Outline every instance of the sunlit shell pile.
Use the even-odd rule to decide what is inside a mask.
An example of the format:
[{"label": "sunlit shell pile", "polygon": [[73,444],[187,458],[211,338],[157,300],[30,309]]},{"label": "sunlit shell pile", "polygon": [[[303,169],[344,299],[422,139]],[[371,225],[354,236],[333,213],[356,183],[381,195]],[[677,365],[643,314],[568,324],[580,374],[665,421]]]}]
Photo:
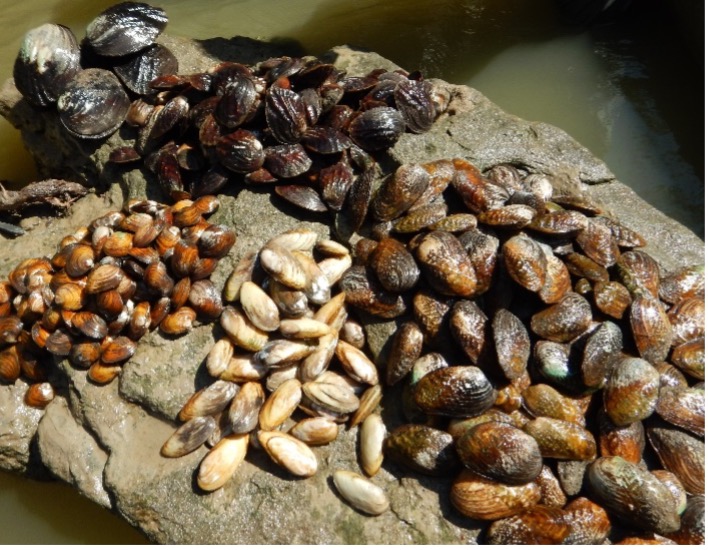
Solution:
[{"label": "sunlit shell pile", "polygon": [[[158,50],[152,43],[167,22],[163,11],[143,4],[123,3],[102,13],[89,27],[83,53],[65,27],[44,26],[29,33],[14,69],[18,88],[33,105],[57,103],[61,119],[73,136],[104,138],[124,122],[137,128],[135,146],[113,151],[115,163],[143,161],[176,205],[168,208],[148,201],[130,204],[126,213],[107,215],[63,242],[55,258],[24,261],[0,287],[0,377],[11,382],[22,372],[33,381],[47,377],[43,361],[51,353],[68,358],[98,383],[112,379],[135,350],[135,341],[155,325],[171,335],[186,331],[197,316],[219,320],[225,334],[205,359],[214,383],[198,391],[181,409],[182,424],[162,448],[162,455],[175,458],[209,444],[196,479],[203,490],[212,492],[227,483],[251,446],[259,447],[294,476],[309,477],[318,470],[315,446],[335,439],[343,423],[361,427],[359,459],[364,473],[336,471],[332,482],[345,499],[366,515],[386,512],[389,498],[371,481],[384,459],[424,475],[456,476],[449,491],[452,505],[468,518],[490,522],[483,533],[486,543],[507,543],[704,542],[704,274],[701,266],[664,273],[643,247],[643,238],[580,197],[554,194],[549,179],[506,164],[483,173],[463,158],[400,166],[376,188],[380,169],[375,156],[395,144],[404,132],[425,132],[447,104],[419,74],[382,70],[354,78],[315,58],[273,58],[251,67],[228,61],[200,74],[179,75],[169,62],[135,61],[124,73],[141,76],[132,104],[109,71],[79,71],[90,63],[109,64],[120,77],[117,54],[107,44],[137,43],[131,56]],[[352,238],[353,251],[301,229],[276,237],[237,266],[222,295],[206,278],[234,242],[234,232],[201,219],[214,208],[212,195],[232,182],[253,186],[272,185],[277,195],[311,212],[334,212],[335,234]],[[384,405],[399,407],[406,423],[388,434],[376,409],[383,395],[378,372],[366,354],[360,327],[349,317],[357,311],[398,323],[396,332],[383,351],[384,381],[401,400],[384,399]],[[107,105],[85,115],[98,96]],[[35,405],[47,400],[41,389],[33,390]]]},{"label": "sunlit shell pile", "polygon": [[54,357],[68,359],[75,368],[88,370],[88,378],[99,384],[108,383],[120,373],[122,364],[131,358],[141,337],[157,326],[166,335],[180,335],[189,331],[197,317],[206,320],[217,319],[221,312],[221,293],[209,279],[220,258],[227,254],[235,241],[235,233],[228,227],[211,224],[205,219],[219,207],[217,197],[205,196],[193,201],[183,201],[169,207],[149,200],[127,202],[124,212],[114,211],[105,214],[62,240],[53,258],[34,258],[21,262],[0,285],[0,381],[12,383],[22,374],[33,383],[26,394],[27,404],[42,408],[53,398],[54,392],[47,380]]},{"label": "sunlit shell pile", "polygon": [[[637,248],[645,245],[643,238],[579,197],[553,195],[547,178],[524,174],[512,166],[498,165],[484,175],[466,160],[456,159],[402,166],[384,181],[369,205],[372,233],[355,244],[354,265],[339,281],[347,303],[370,314],[399,321],[388,351],[385,378],[389,386],[404,381],[402,408],[408,423],[395,429],[386,439],[385,456],[402,466],[424,474],[445,476],[460,469],[449,494],[454,507],[470,518],[493,521],[485,540],[496,543],[602,542],[613,524],[652,536],[695,542],[703,539],[703,524],[690,520],[703,512],[684,512],[704,505],[704,267],[688,267],[663,276],[655,259]],[[655,453],[644,453],[645,433]],[[643,458],[654,468],[660,464],[664,470],[647,471]],[[566,505],[568,498],[584,495]]]},{"label": "sunlit shell pile", "polygon": [[243,461],[250,442],[264,449],[275,462],[296,476],[309,477],[317,472],[317,459],[310,447],[329,443],[337,437],[340,425],[348,421],[351,427],[378,421],[378,450],[367,454],[367,473],[374,475],[383,461],[381,445],[385,431],[379,415],[369,416],[379,404],[382,395],[376,367],[362,350],[365,340],[362,327],[348,317],[344,293],[332,293],[342,274],[353,265],[347,248],[331,240],[318,240],[316,232],[298,228],[273,238],[259,251],[244,257],[226,282],[224,296],[227,303],[219,319],[226,336],[218,340],[206,358],[206,369],[216,381],[195,393],[179,412],[179,419],[184,422],[162,447],[162,455],[170,457],[183,456],[207,442],[213,446],[200,463],[197,481],[202,490],[213,491],[224,485]]}]

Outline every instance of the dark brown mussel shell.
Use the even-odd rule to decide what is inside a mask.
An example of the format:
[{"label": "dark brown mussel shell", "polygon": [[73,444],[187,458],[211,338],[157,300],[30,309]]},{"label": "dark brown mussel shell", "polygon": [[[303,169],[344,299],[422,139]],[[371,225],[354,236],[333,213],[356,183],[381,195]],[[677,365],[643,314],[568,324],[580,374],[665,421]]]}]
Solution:
[{"label": "dark brown mussel shell", "polygon": [[263,146],[256,136],[250,131],[243,129],[237,129],[237,130],[220,138],[217,143],[215,150],[221,164],[233,172],[245,174],[260,169],[265,160],[265,152]]},{"label": "dark brown mussel shell", "polygon": [[388,177],[379,189],[371,203],[372,216],[379,221],[390,221],[402,214],[418,199],[428,186],[430,181],[430,176],[427,171],[418,164],[403,164],[392,175]]},{"label": "dark brown mussel shell", "polygon": [[306,110],[305,105],[300,95],[291,90],[271,85],[266,96],[266,106],[265,110],[267,123],[273,135],[282,144],[293,144],[299,142],[308,127]]},{"label": "dark brown mussel shell", "polygon": [[306,185],[279,185],[274,188],[275,193],[292,204],[309,211],[316,212],[324,212],[328,211],[326,204],[322,200],[320,196],[315,189]]},{"label": "dark brown mussel shell", "polygon": [[161,76],[178,72],[178,60],[168,48],[159,44],[153,44],[124,62],[114,66],[113,70],[126,87],[133,92],[140,95],[148,95],[151,91],[150,82],[156,78]]},{"label": "dark brown mussel shell", "polygon": [[433,92],[431,83],[423,80],[419,81],[407,79],[403,79],[395,85],[393,93],[394,101],[404,120],[407,128],[414,133],[422,133],[428,131],[432,126],[435,120],[437,113],[432,97]]},{"label": "dark brown mussel shell", "polygon": [[659,295],[662,300],[668,303],[673,304],[677,303],[683,299],[691,297],[703,296],[705,292],[705,274],[703,265],[694,265],[681,268],[668,274],[660,280]]},{"label": "dark brown mussel shell", "polygon": [[570,533],[572,528],[571,524],[566,520],[566,515],[562,509],[541,505],[537,505],[512,516],[494,521],[489,527],[486,534],[486,543],[493,545],[528,544],[540,545],[555,544],[562,544]]},{"label": "dark brown mussel shell", "polygon": [[228,78],[228,84],[224,87],[222,95],[214,111],[214,115],[218,122],[229,128],[235,128],[248,121],[255,113],[258,103],[258,94],[253,79],[245,74],[236,72]]},{"label": "dark brown mussel shell", "polygon": [[486,477],[511,485],[519,485],[533,481],[541,472],[543,461],[540,450],[534,438],[519,429],[509,424],[491,421],[483,423],[471,428],[457,440],[456,445],[457,452],[465,466]]},{"label": "dark brown mussel shell", "polygon": [[455,366],[436,370],[425,375],[417,384],[414,391],[414,399],[419,408],[428,414],[455,417],[471,417],[482,413],[491,407],[494,403],[497,393],[482,371],[474,366]]},{"label": "dark brown mussel shell", "polygon": [[645,291],[636,296],[630,307],[629,316],[634,341],[641,357],[653,364],[657,364],[666,358],[670,350],[673,338],[673,330],[669,319],[660,301]]},{"label": "dark brown mussel shell", "polygon": [[673,345],[679,345],[692,340],[704,337],[705,333],[705,299],[702,297],[693,297],[684,299],[678,302],[668,310],[667,314],[670,322],[673,328],[674,337],[672,341]]},{"label": "dark brown mussel shell", "polygon": [[57,107],[62,124],[73,135],[80,138],[100,139],[112,134],[123,122],[130,106],[130,101],[117,77],[111,72],[101,69],[92,68],[79,71],[66,86],[57,101]]},{"label": "dark brown mussel shell", "polygon": [[679,544],[705,545],[705,520],[706,516],[705,509],[705,495],[696,495],[687,499],[687,506],[685,511],[681,517],[681,526],[679,530],[669,534],[669,538]]},{"label": "dark brown mussel shell", "polygon": [[346,303],[376,316],[389,319],[397,317],[405,311],[406,305],[401,295],[388,292],[381,286],[372,270],[363,266],[354,266],[345,272],[339,283],[341,288],[346,294]]},{"label": "dark brown mussel shell", "polygon": [[349,135],[357,145],[366,151],[376,151],[386,149],[393,146],[398,140],[405,130],[405,121],[399,111],[390,107],[375,107],[364,112],[352,120],[349,126]]},{"label": "dark brown mussel shell", "polygon": [[457,300],[452,308],[449,319],[450,329],[454,338],[461,347],[469,359],[473,364],[477,364],[479,359],[482,354],[487,343],[487,328],[488,318],[475,302],[468,300]]},{"label": "dark brown mussel shell", "polygon": [[403,244],[393,238],[383,238],[372,253],[369,260],[371,265],[383,287],[390,292],[404,292],[414,287],[418,281],[420,275],[420,271],[412,255]]},{"label": "dark brown mussel shell", "polygon": [[329,166],[325,167],[320,170],[318,177],[318,181],[320,186],[322,197],[324,201],[330,209],[337,211],[341,210],[348,193],[355,180],[355,175],[351,167],[348,162],[341,161]]},{"label": "dark brown mussel shell", "polygon": [[632,301],[631,295],[624,285],[616,281],[597,281],[593,287],[593,297],[595,304],[601,312],[616,319],[621,319],[625,311],[630,305]]},{"label": "dark brown mussel shell", "polygon": [[306,173],[312,165],[312,160],[302,145],[298,143],[296,144],[286,144],[274,146],[270,146],[264,149],[264,167],[274,176],[281,178],[292,178]]},{"label": "dark brown mussel shell", "polygon": [[402,324],[395,333],[387,361],[386,376],[386,384],[393,385],[407,375],[412,369],[420,355],[422,350],[424,337],[422,332],[418,325],[413,321],[409,321]]},{"label": "dark brown mussel shell", "polygon": [[152,44],[156,38],[167,25],[167,16],[163,10],[144,3],[128,2],[122,2],[111,7],[100,14],[86,27],[86,41],[99,55],[114,56],[121,56],[137,52]]},{"label": "dark brown mussel shell", "polygon": [[660,268],[657,262],[648,254],[640,250],[630,250],[622,254],[617,262],[617,267],[621,281],[624,285],[631,293],[635,293],[638,289],[642,288],[648,291],[653,297],[658,297],[660,280]]},{"label": "dark brown mussel shell", "polygon": [[406,424],[397,428],[389,434],[385,441],[384,448],[385,456],[400,465],[426,475],[441,476],[448,475],[459,467],[459,459],[455,451],[454,443],[451,435],[435,428],[417,424]]},{"label": "dark brown mussel shell", "polygon": [[64,26],[47,23],[31,30],[25,35],[13,68],[13,75],[16,87],[27,101],[36,106],[43,107],[54,103],[68,82],[81,70],[79,46],[71,30]]},{"label": "dark brown mussel shell", "polygon": [[608,227],[597,222],[596,223],[591,217],[588,221],[588,227],[577,235],[576,242],[587,256],[602,266],[607,268],[615,264],[620,255],[620,253],[611,231]]},{"label": "dark brown mussel shell", "polygon": [[603,387],[607,378],[610,374],[611,370],[623,347],[623,337],[622,332],[618,325],[609,321],[605,321],[592,333],[585,343],[581,368],[584,385],[590,388],[598,388]]},{"label": "dark brown mussel shell", "polygon": [[680,526],[680,519],[676,510],[675,502],[668,488],[648,471],[619,457],[600,457],[588,467],[587,478],[591,493],[599,504],[630,525],[664,535],[678,530]]},{"label": "dark brown mussel shell", "polygon": [[533,292],[540,291],[544,285],[546,276],[546,256],[541,247],[536,241],[525,235],[519,234],[506,241],[502,247],[502,252],[507,270],[512,279],[523,287]]}]

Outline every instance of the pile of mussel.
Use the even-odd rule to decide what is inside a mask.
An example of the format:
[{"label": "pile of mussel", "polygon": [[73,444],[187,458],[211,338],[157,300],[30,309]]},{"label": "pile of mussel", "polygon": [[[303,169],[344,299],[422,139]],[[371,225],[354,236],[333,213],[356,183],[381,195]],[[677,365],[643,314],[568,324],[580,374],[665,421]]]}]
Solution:
[{"label": "pile of mussel", "polygon": [[[318,469],[314,447],[334,440],[344,422],[361,429],[360,463],[364,474],[336,471],[332,482],[345,499],[365,514],[383,514],[390,506],[384,492],[370,481],[386,458],[398,467],[433,476],[453,476],[449,500],[462,515],[487,522],[486,543],[704,543],[704,274],[701,265],[666,273],[643,249],[644,239],[581,197],[555,194],[548,177],[503,164],[482,173],[463,158],[406,164],[380,180],[378,156],[407,132],[424,133],[446,108],[446,99],[417,73],[379,70],[357,78],[315,58],[273,58],[252,67],[226,61],[203,73],[179,74],[173,55],[153,41],[168,22],[163,10],[129,2],[107,9],[90,24],[81,48],[68,28],[47,24],[28,33],[15,65],[16,86],[33,106],[55,106],[70,135],[103,139],[125,123],[136,129],[134,146],[113,150],[113,163],[143,162],[176,205],[169,207],[149,201],[130,202],[124,213],[110,213],[63,241],[55,257],[23,261],[0,287],[0,379],[45,380],[48,355],[67,357],[99,384],[114,378],[144,332],[157,326],[170,335],[187,331],[197,316],[219,321],[225,333],[205,359],[214,382],[191,397],[178,416],[183,423],[161,448],[165,457],[183,456],[206,443],[212,447],[199,466],[198,485],[209,492],[226,484],[252,445],[260,448],[294,476],[309,477]],[[236,239],[231,230],[204,221],[229,183],[272,187],[277,195],[309,212],[333,212],[336,234],[351,238],[352,250],[302,229],[279,235],[240,262],[221,293],[207,278]],[[381,375],[366,354],[362,328],[350,317],[357,313],[396,321],[397,331],[383,350]],[[377,409],[384,393],[379,375],[388,387],[383,406],[400,408],[403,423],[387,434]],[[27,400],[38,406],[52,397],[50,386],[32,385]]]},{"label": "pile of mussel", "polygon": [[61,122],[72,136],[89,139],[106,138],[124,123],[138,129],[134,147],[116,148],[110,158],[117,163],[141,162],[155,174],[165,193],[175,200],[217,193],[230,181],[251,185],[277,184],[274,191],[288,201],[310,211],[340,211],[352,187],[352,196],[370,195],[376,163],[371,154],[392,147],[406,130],[416,133],[426,132],[445,106],[445,98],[434,93],[432,85],[418,73],[378,70],[362,77],[353,77],[316,58],[271,58],[251,67],[235,62],[223,62],[203,73],[179,75],[176,57],[167,48],[153,42],[168,22],[163,10],[142,3],[124,2],[107,9],[88,25],[81,48],[69,28],[48,23],[26,34],[14,67],[15,86],[31,104],[41,108],[56,104]]},{"label": "pile of mussel", "polygon": [[226,255],[236,241],[235,233],[228,227],[209,223],[205,218],[219,208],[217,197],[205,196],[193,201],[185,200],[169,206],[148,200],[128,201],[123,211],[110,211],[62,240],[54,257],[30,258],[20,263],[0,285],[0,381],[12,384],[22,373],[32,384],[26,394],[27,405],[43,408],[54,397],[54,391],[48,380],[53,358],[68,358],[73,367],[88,370],[87,377],[97,384],[107,384],[120,373],[121,367],[136,351],[137,342],[150,330],[158,327],[166,335],[180,335],[188,332],[198,317],[206,321],[218,318],[222,310],[221,293],[209,279],[221,258]]},{"label": "pile of mussel", "polygon": [[[643,238],[580,197],[555,195],[548,179],[501,164],[483,174],[464,159],[401,166],[383,182],[369,204],[370,233],[354,245],[353,264],[339,282],[348,304],[373,316],[397,320],[398,328],[387,351],[385,377],[387,385],[403,384],[401,406],[406,421],[385,439],[384,455],[402,467],[424,474],[445,476],[458,470],[449,495],[454,507],[469,518],[493,521],[485,535],[490,543],[601,543],[613,530],[612,537],[635,535],[645,541],[703,542],[703,523],[694,519],[704,513],[704,267],[690,267],[663,275],[657,262],[641,249]],[[654,453],[644,453],[646,437]]]},{"label": "pile of mussel", "polygon": [[[309,447],[327,444],[336,438],[343,422],[353,427],[362,423],[361,456],[364,470],[373,477],[383,462],[383,440],[385,429],[379,414],[373,414],[382,397],[377,368],[361,349],[366,345],[363,327],[348,317],[344,293],[332,294],[332,290],[352,263],[347,247],[330,240],[319,240],[315,231],[296,229],[272,238],[259,252],[245,255],[225,284],[224,299],[227,304],[219,319],[226,336],[217,341],[206,358],[207,371],[217,380],[195,393],[180,410],[179,419],[184,422],[164,444],[160,453],[167,457],[184,456],[206,443],[212,446],[200,463],[197,482],[204,491],[213,491],[227,483],[245,458],[249,443],[265,450],[274,462],[296,476],[309,477],[317,472],[317,458]],[[339,472],[334,479],[343,495],[369,513],[383,513],[388,507],[388,499],[380,488],[354,472]]]}]

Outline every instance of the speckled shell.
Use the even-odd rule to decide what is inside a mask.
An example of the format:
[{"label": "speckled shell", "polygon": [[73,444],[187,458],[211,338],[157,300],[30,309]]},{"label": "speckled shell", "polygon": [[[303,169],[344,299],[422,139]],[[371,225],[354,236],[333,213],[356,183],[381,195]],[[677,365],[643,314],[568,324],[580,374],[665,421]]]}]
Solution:
[{"label": "speckled shell", "polygon": [[598,388],[603,387],[623,346],[623,336],[620,327],[610,321],[605,321],[590,335],[584,347],[581,368],[583,383],[589,388]]},{"label": "speckled shell", "polygon": [[475,416],[490,408],[494,403],[497,393],[482,371],[478,368],[473,366],[455,366],[440,369],[430,372],[421,379],[416,386],[414,396],[416,404],[424,411],[429,414],[456,417],[464,417]]},{"label": "speckled shell", "polygon": [[493,421],[480,424],[471,428],[457,440],[456,445],[457,452],[465,466],[486,477],[511,485],[520,485],[533,481],[540,473],[543,465],[542,458],[538,445],[533,438],[519,429],[509,424]]},{"label": "speckled shell", "polygon": [[395,219],[408,209],[420,196],[430,183],[430,176],[426,170],[417,164],[404,164],[398,168],[395,173],[387,178],[371,201],[371,211],[374,218],[378,221],[389,221]]},{"label": "speckled shell", "polygon": [[554,544],[562,544],[570,532],[572,527],[566,520],[566,515],[562,509],[541,505],[537,505],[510,517],[501,519],[492,523],[487,530],[486,539],[487,544],[496,545],[527,544],[541,545]]},{"label": "speckled shell", "polygon": [[540,417],[530,421],[523,426],[523,430],[534,438],[538,443],[542,456],[550,458],[558,458],[564,460],[591,460],[596,457],[596,446],[593,434],[579,425],[572,422],[545,417]]},{"label": "speckled shell", "polygon": [[621,319],[625,311],[630,305],[632,301],[631,295],[624,285],[616,281],[598,281],[593,286],[593,298],[596,306],[604,313],[616,319]]},{"label": "speckled shell", "polygon": [[458,300],[452,308],[449,320],[450,329],[454,338],[461,347],[469,359],[473,364],[477,363],[487,343],[486,327],[488,326],[488,318],[475,302],[467,300]]},{"label": "speckled shell", "polygon": [[459,240],[451,233],[440,231],[434,231],[424,236],[419,242],[415,251],[415,256],[428,283],[436,290],[444,295],[468,297],[475,294],[477,283],[477,279],[474,267]]},{"label": "speckled shell", "polygon": [[393,385],[407,375],[412,369],[415,362],[419,357],[422,351],[424,336],[419,326],[413,321],[409,321],[402,324],[396,332],[391,347],[387,361],[386,374],[386,381],[388,385]]},{"label": "speckled shell", "polygon": [[532,482],[522,485],[511,486],[487,479],[465,468],[453,482],[450,494],[450,498],[454,507],[464,515],[473,519],[494,520],[512,516],[535,505],[541,497],[541,491],[537,484]]},{"label": "speckled shell", "polygon": [[617,263],[617,267],[621,281],[630,292],[636,292],[639,288],[643,288],[649,292],[653,297],[658,297],[659,293],[660,275],[660,268],[657,262],[645,252],[640,250],[630,250],[622,254]]},{"label": "speckled shell", "polygon": [[455,451],[454,443],[451,435],[445,432],[427,426],[415,424],[406,424],[395,429],[386,439],[384,445],[384,455],[398,464],[423,474],[437,476],[446,475],[459,466],[459,459]]},{"label": "speckled shell", "polygon": [[619,456],[632,463],[639,464],[644,452],[646,441],[643,424],[639,421],[637,421],[625,426],[619,427],[612,423],[604,411],[600,410],[597,417],[597,439],[600,455],[605,457],[614,456]]},{"label": "speckled shell", "polygon": [[525,235],[519,234],[506,241],[502,247],[502,253],[508,273],[514,281],[523,287],[533,292],[537,292],[541,290],[545,282],[546,276],[546,256],[541,247],[537,242]]},{"label": "speckled shell", "polygon": [[597,459],[589,466],[587,477],[590,489],[598,503],[630,525],[664,534],[678,530],[681,521],[675,509],[674,500],[668,488],[646,470],[619,457],[603,457]]},{"label": "speckled shell", "polygon": [[648,417],[654,412],[659,396],[660,376],[657,370],[646,361],[638,358],[626,358],[616,363],[603,391],[604,407],[609,417],[616,426],[625,426]]},{"label": "speckled shell", "polygon": [[629,318],[635,343],[641,357],[653,364],[663,361],[667,357],[673,338],[673,331],[670,321],[659,300],[645,292],[635,298],[630,307]]},{"label": "speckled shell", "polygon": [[505,309],[501,309],[496,312],[492,324],[492,332],[499,365],[507,379],[514,380],[520,377],[526,370],[531,348],[531,344],[527,329],[521,320],[511,312]]},{"label": "speckled shell", "polygon": [[589,327],[592,320],[592,312],[590,304],[580,295],[574,292],[568,292],[561,301],[533,315],[531,319],[531,330],[542,338],[557,342],[568,342],[581,334]]},{"label": "speckled shell", "polygon": [[539,383],[534,384],[523,390],[522,394],[525,408],[533,415],[538,417],[545,416],[576,423],[582,426],[585,426],[584,410],[579,401],[564,395],[551,386],[545,384]]},{"label": "speckled shell", "polygon": [[674,425],[690,431],[700,437],[705,436],[705,391],[701,388],[688,388],[662,387],[660,391],[656,409],[657,414]]}]

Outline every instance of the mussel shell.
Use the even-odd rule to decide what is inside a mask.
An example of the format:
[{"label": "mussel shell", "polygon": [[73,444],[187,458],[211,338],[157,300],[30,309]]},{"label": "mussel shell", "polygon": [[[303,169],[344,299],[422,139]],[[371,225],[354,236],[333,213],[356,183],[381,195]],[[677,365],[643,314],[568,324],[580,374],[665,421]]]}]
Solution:
[{"label": "mussel shell", "polygon": [[466,417],[475,416],[482,413],[491,407],[494,403],[497,393],[482,371],[474,366],[456,366],[439,369],[431,372],[424,376],[417,384],[414,391],[414,401],[424,412],[434,415],[441,415],[453,417]]},{"label": "mussel shell", "polygon": [[415,256],[421,266],[421,270],[429,284],[436,290],[444,295],[468,297],[474,295],[477,288],[477,279],[475,270],[465,250],[459,240],[451,233],[440,231],[434,231],[427,234],[420,240],[415,251]]},{"label": "mussel shell", "polygon": [[668,488],[646,470],[619,457],[603,457],[597,459],[589,466],[587,477],[590,489],[598,503],[630,525],[662,534],[670,533],[679,529],[680,520],[675,507],[675,502]]},{"label": "mussel shell", "polygon": [[469,359],[473,364],[477,364],[487,344],[487,333],[488,318],[475,302],[468,300],[459,300],[455,302],[450,313],[449,322],[451,332],[453,337],[461,347]]},{"label": "mussel shell", "polygon": [[491,421],[480,424],[471,428],[456,441],[456,449],[465,466],[486,477],[511,485],[520,485],[533,481],[541,472],[543,461],[539,447],[535,439],[519,429],[509,424]]},{"label": "mussel shell", "polygon": [[216,154],[222,164],[231,171],[245,174],[259,169],[263,164],[265,160],[265,152],[262,144],[252,132],[244,129],[237,129],[237,130],[220,138],[217,143],[216,148]]},{"label": "mussel shell", "polygon": [[628,425],[619,427],[614,424],[603,410],[599,410],[597,420],[597,440],[599,451],[601,456],[619,456],[632,463],[639,464],[642,458],[645,449],[646,441],[643,424],[639,421],[634,422]]},{"label": "mussel shell", "polygon": [[427,171],[418,164],[403,164],[392,175],[387,178],[378,191],[371,203],[372,214],[377,221],[390,221],[402,214],[418,199],[428,186],[430,181],[430,176]]},{"label": "mussel shell", "polygon": [[577,461],[592,460],[596,455],[596,446],[593,434],[579,425],[569,421],[546,417],[540,417],[528,422],[523,426],[523,430],[534,438],[538,443],[542,456],[550,458],[558,458],[564,460],[573,460]]},{"label": "mussel shell", "polygon": [[364,112],[352,120],[349,127],[349,134],[355,143],[366,151],[376,151],[386,149],[394,145],[398,140],[405,130],[405,121],[400,112],[390,107],[375,107]]},{"label": "mussel shell", "polygon": [[463,469],[452,485],[450,499],[454,507],[467,517],[484,520],[494,520],[512,516],[535,505],[541,497],[541,491],[537,484],[533,482],[521,485],[511,486],[487,479],[467,469]]},{"label": "mussel shell", "polygon": [[592,312],[590,304],[580,295],[574,292],[569,292],[558,302],[532,316],[531,321],[531,330],[542,338],[557,342],[568,342],[581,334],[589,327],[592,320]]},{"label": "mussel shell", "polygon": [[659,458],[664,468],[676,475],[682,483],[687,492],[693,494],[705,494],[705,445],[703,441],[690,434],[677,429],[658,426],[649,426],[646,431],[649,441]]},{"label": "mussel shell", "polygon": [[168,21],[164,10],[143,3],[123,2],[109,8],[100,14],[86,27],[86,40],[98,54],[109,56],[121,56],[140,51],[153,43],[155,39],[166,26]]},{"label": "mussel shell", "polygon": [[403,118],[408,129],[414,133],[422,133],[428,131],[432,126],[437,114],[432,97],[433,92],[431,83],[423,80],[420,81],[405,79],[397,83],[393,92],[395,103]]},{"label": "mussel shell", "polygon": [[73,135],[80,138],[100,139],[112,134],[123,122],[130,106],[130,101],[117,77],[112,73],[102,69],[92,68],[79,71],[66,86],[57,101],[57,107],[62,124]]},{"label": "mussel shell", "polygon": [[151,91],[150,82],[159,76],[177,73],[178,69],[178,60],[168,48],[159,44],[154,44],[122,63],[114,66],[113,70],[126,87],[133,92],[140,95],[148,95]]},{"label": "mussel shell", "polygon": [[657,414],[670,423],[690,431],[700,437],[705,436],[705,390],[697,388],[662,387],[660,391],[656,409]]},{"label": "mussel shell", "polygon": [[452,435],[428,426],[416,424],[405,424],[395,429],[386,439],[384,445],[384,453],[386,457],[403,466],[426,475],[439,476],[448,475],[459,466],[459,459],[456,453]]},{"label": "mussel shell", "polygon": [[496,312],[492,324],[494,343],[497,353],[497,360],[506,378],[513,381],[521,376],[526,370],[531,348],[531,344],[527,329],[521,320],[511,312],[505,309],[501,309]]},{"label": "mussel shell", "polygon": [[419,357],[422,350],[424,336],[419,326],[413,320],[402,324],[396,332],[393,341],[387,362],[386,375],[386,381],[388,385],[392,385],[396,383],[408,374],[412,369],[415,362]]},{"label": "mussel shell", "polygon": [[38,107],[43,107],[54,103],[68,82],[81,70],[79,46],[71,30],[64,26],[48,23],[27,32],[24,38],[13,68],[13,75],[16,87],[29,102]]},{"label": "mussel shell", "polygon": [[306,130],[308,125],[305,105],[300,95],[292,90],[271,86],[266,96],[266,104],[265,111],[267,123],[273,135],[281,144],[294,144],[300,141]]},{"label": "mussel shell", "polygon": [[560,544],[564,542],[571,530],[571,525],[566,519],[566,515],[562,509],[541,505],[537,505],[510,517],[499,519],[490,525],[486,535],[486,543],[494,545],[529,544],[537,545]]},{"label": "mussel shell", "polygon": [[403,292],[412,288],[418,282],[420,271],[413,256],[401,242],[391,238],[384,238],[370,255],[370,263],[383,287],[390,292]]}]

